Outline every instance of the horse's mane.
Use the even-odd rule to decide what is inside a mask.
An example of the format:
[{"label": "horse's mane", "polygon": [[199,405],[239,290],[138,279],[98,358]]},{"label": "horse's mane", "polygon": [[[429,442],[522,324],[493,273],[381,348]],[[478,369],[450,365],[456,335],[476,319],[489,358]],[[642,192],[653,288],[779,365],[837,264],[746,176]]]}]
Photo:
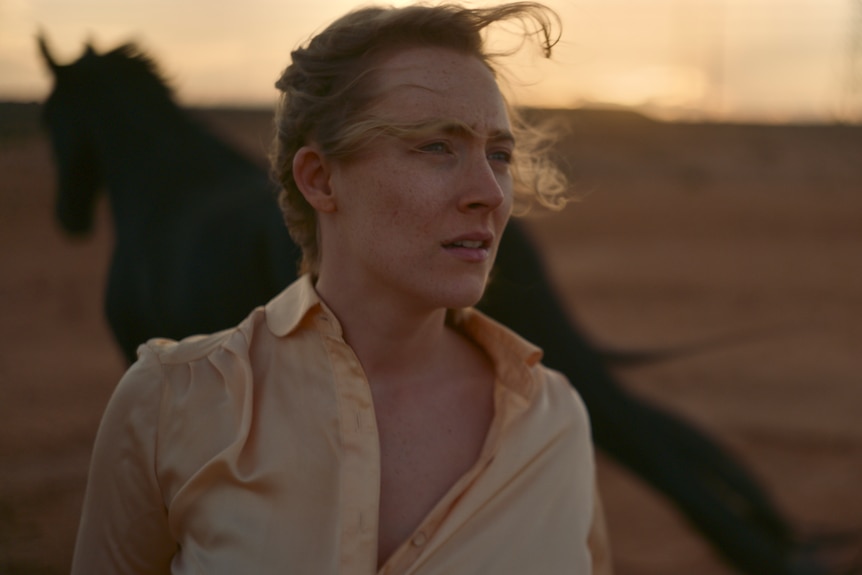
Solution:
[{"label": "horse's mane", "polygon": [[123,86],[132,86],[136,89],[142,89],[153,90],[168,99],[173,100],[173,90],[169,82],[154,59],[143,51],[135,42],[128,42],[100,56],[90,50],[78,61],[92,72],[96,72],[107,82]]}]

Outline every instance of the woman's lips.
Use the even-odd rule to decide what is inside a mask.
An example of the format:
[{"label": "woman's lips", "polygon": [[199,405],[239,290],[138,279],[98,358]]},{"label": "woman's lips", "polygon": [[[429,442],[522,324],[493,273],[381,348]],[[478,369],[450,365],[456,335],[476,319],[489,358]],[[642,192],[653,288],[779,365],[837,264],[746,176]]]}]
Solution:
[{"label": "woman's lips", "polygon": [[472,234],[468,236],[463,236],[444,243],[443,248],[450,254],[466,262],[483,262],[489,257],[492,240],[491,236],[484,234]]}]

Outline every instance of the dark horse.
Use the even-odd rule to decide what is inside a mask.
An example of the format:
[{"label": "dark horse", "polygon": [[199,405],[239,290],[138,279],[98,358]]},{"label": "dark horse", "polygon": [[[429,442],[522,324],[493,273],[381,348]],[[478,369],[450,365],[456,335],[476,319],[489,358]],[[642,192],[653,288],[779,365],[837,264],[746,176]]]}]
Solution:
[{"label": "dark horse", "polygon": [[[153,336],[179,337],[222,329],[235,324],[255,306],[265,302],[295,278],[299,252],[287,234],[274,198],[274,187],[265,170],[209,134],[176,105],[152,62],[129,44],[100,56],[89,47],[83,57],[70,65],[57,65],[42,39],[40,47],[56,83],[43,111],[52,139],[59,181],[57,216],[67,232],[82,234],[90,229],[98,190],[105,185],[117,234],[108,283],[106,309],[109,323],[128,361],[134,361],[136,345]],[[627,393],[609,372],[602,355],[572,324],[547,279],[540,259],[521,227],[515,224],[504,235],[493,282],[480,308],[545,349],[545,363],[565,373],[583,397],[591,414],[595,440],[598,447],[667,496],[729,562],[744,572],[759,575],[815,574],[828,572],[812,560],[800,559],[793,532],[749,473],[706,436],[673,415]]]}]

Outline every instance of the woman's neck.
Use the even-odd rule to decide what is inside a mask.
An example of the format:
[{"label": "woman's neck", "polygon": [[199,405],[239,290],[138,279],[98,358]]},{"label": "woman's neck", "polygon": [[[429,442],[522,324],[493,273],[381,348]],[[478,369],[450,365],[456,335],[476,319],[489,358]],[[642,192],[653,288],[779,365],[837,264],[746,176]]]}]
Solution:
[{"label": "woman's neck", "polygon": [[318,286],[318,294],[338,319],[346,341],[355,352],[369,378],[374,374],[395,376],[400,372],[415,372],[418,366],[428,363],[432,363],[445,356],[446,348],[454,334],[446,324],[447,309],[443,308],[410,308],[405,305],[399,305],[390,297],[357,296],[355,291],[342,289],[329,291],[325,283]]}]

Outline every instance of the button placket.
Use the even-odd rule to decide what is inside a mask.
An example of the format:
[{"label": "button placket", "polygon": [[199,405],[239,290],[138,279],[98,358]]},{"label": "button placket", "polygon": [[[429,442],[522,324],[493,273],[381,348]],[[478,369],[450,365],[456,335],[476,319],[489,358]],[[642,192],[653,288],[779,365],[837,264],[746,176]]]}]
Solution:
[{"label": "button placket", "polygon": [[363,371],[353,351],[341,337],[337,329],[331,329],[324,336],[332,360],[336,390],[338,400],[342,447],[342,487],[343,503],[346,513],[343,533],[342,566],[346,573],[355,567],[356,557],[361,556],[372,565],[376,560],[377,522],[379,487],[379,452],[370,393]]}]

